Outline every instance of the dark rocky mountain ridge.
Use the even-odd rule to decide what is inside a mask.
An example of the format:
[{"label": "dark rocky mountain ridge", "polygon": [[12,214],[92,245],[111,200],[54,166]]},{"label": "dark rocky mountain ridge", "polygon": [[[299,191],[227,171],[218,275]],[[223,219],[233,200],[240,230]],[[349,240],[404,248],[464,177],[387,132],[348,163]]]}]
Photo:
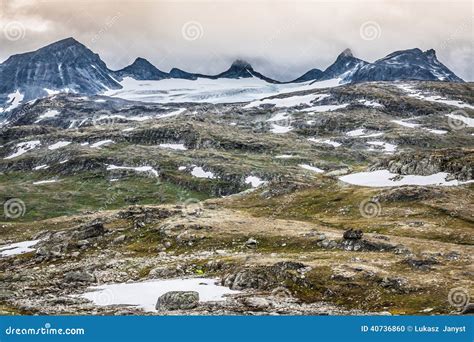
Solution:
[{"label": "dark rocky mountain ridge", "polygon": [[[130,65],[118,71],[110,70],[100,56],[73,38],[66,38],[32,52],[14,55],[0,65],[0,106],[12,101],[10,95],[16,92],[21,92],[23,102],[46,96],[55,92],[70,92],[89,95],[98,94],[110,89],[121,89],[120,80],[127,76],[140,80],[160,80],[170,78],[194,80],[198,78],[219,79],[224,78],[233,79],[254,77],[270,83],[281,83],[254,70],[250,63],[243,60],[237,60],[225,71],[216,75],[195,74],[174,68],[168,73],[161,71],[146,59],[138,58]],[[439,61],[434,50],[423,51],[416,49],[397,51],[372,63],[354,57],[350,49],[346,49],[339,55],[334,63],[324,70],[312,69],[292,82],[318,81],[339,78],[345,83],[352,83],[372,81],[422,80],[464,82]]]}]

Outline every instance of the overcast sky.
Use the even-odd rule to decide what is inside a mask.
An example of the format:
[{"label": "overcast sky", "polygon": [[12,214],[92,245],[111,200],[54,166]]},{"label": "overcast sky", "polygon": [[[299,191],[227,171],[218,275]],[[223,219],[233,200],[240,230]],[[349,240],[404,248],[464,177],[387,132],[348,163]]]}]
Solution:
[{"label": "overcast sky", "polygon": [[33,50],[60,39],[72,36],[99,54],[111,69],[118,69],[130,63],[138,56],[146,58],[164,72],[175,66],[188,71],[214,74],[223,71],[236,57],[250,61],[255,69],[269,76],[282,80],[292,79],[312,68],[324,69],[347,47],[358,57],[371,62],[396,50],[418,47],[423,50],[434,48],[440,60],[463,79],[474,81],[473,61],[474,53],[473,1],[389,0],[369,1],[361,0],[329,1],[307,0],[280,1],[256,0],[251,1],[221,0],[125,0],[0,0],[0,61],[4,61],[9,55]]}]

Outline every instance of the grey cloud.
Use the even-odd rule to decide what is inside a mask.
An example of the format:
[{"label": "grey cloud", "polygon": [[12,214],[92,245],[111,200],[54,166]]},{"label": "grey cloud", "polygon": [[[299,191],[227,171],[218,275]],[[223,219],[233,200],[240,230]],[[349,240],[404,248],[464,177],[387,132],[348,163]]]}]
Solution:
[{"label": "grey cloud", "polygon": [[[474,80],[472,67],[473,53],[473,28],[472,5],[470,1],[432,1],[424,0],[406,1],[402,0],[362,1],[178,1],[123,1],[117,2],[106,0],[87,1],[47,0],[14,0],[3,1],[1,7],[0,26],[5,32],[5,26],[13,21],[21,23],[25,29],[24,38],[14,41],[6,39],[5,34],[0,35],[0,60],[6,59],[9,55],[35,49],[59,39],[73,36],[99,54],[113,70],[122,67],[140,56],[148,59],[161,69],[166,71],[173,67],[204,73],[216,73],[225,69],[233,59],[240,57],[252,62],[255,68],[271,77],[288,80],[314,67],[325,69],[342,50],[348,47],[360,58],[372,61],[396,50],[417,47],[424,49],[435,48],[441,61],[465,80]],[[183,35],[183,24],[196,21],[199,25],[198,40],[187,39]],[[376,23],[376,38],[372,40],[361,37],[361,25],[368,23]]]}]

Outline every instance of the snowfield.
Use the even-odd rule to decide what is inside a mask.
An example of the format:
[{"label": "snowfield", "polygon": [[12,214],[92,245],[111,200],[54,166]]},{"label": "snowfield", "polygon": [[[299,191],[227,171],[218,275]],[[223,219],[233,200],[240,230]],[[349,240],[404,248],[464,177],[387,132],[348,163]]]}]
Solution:
[{"label": "snowfield", "polygon": [[[176,79],[166,79],[155,81],[144,81],[136,80],[130,77],[125,77],[120,83],[123,88],[119,90],[108,90],[101,95],[120,98],[128,100],[157,103],[183,103],[187,102],[208,103],[226,103],[249,102],[284,93],[339,86],[341,83],[341,79],[335,79],[318,82],[312,82],[281,84],[272,84],[255,77],[251,78],[229,79],[224,78],[218,79],[212,79],[200,78],[196,80]],[[299,101],[303,100],[306,104],[307,99],[294,99],[290,100],[282,99],[272,99],[270,103],[276,100],[282,100],[277,102],[283,107],[288,106],[290,101]],[[264,103],[256,103],[252,106],[257,106]],[[315,95],[310,95],[311,99],[315,99]]]}]

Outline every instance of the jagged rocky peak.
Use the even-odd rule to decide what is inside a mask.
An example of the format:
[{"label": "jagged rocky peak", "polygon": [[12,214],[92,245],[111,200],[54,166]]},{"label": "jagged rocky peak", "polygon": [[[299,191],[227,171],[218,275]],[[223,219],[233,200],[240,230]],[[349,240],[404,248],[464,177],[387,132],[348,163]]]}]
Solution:
[{"label": "jagged rocky peak", "polygon": [[41,48],[35,51],[14,55],[7,59],[0,67],[0,102],[4,101],[8,94],[18,91],[24,96],[23,102],[48,95],[52,91],[63,91],[87,94],[95,94],[108,89],[116,89],[122,87],[111,76],[112,72],[100,58],[101,57],[73,38],[67,38]]},{"label": "jagged rocky peak", "polygon": [[220,74],[215,77],[220,78],[245,78],[254,77],[253,71],[254,71],[251,65],[247,61],[240,59],[236,59],[231,65],[229,69]]},{"label": "jagged rocky peak", "polygon": [[347,48],[344,50],[343,50],[339,56],[340,57],[354,57],[352,52],[351,49]]},{"label": "jagged rocky peak", "polygon": [[236,59],[231,65],[229,69],[213,77],[217,79],[220,78],[230,78],[234,79],[243,78],[258,78],[270,83],[279,83],[279,82],[269,78],[254,70],[250,63],[242,59]]},{"label": "jagged rocky peak", "polygon": [[185,71],[178,68],[172,68],[169,73],[169,75],[173,78],[187,79],[191,80],[195,80],[196,78],[197,77],[193,74]]},{"label": "jagged rocky peak", "polygon": [[417,47],[412,49],[402,50],[394,52],[379,60],[363,67],[353,76],[352,82],[377,81],[419,80],[440,81],[464,82],[457,76],[437,59],[435,50],[431,49],[424,52]]},{"label": "jagged rocky peak", "polygon": [[253,70],[251,64],[246,61],[242,59],[237,59],[232,63],[231,68],[242,69],[248,69]]},{"label": "jagged rocky peak", "polygon": [[436,51],[433,49],[428,49],[430,50],[426,50],[424,53],[425,55],[429,57],[433,57],[436,58]]},{"label": "jagged rocky peak", "polygon": [[138,57],[132,64],[122,69],[115,72],[120,77],[131,77],[138,80],[158,80],[171,77],[168,73],[162,71],[155,67],[154,65],[144,58]]},{"label": "jagged rocky peak", "polygon": [[353,74],[360,68],[369,63],[358,58],[354,57],[352,52],[350,49],[346,49],[340,53],[337,58],[336,61],[325,70],[320,80],[324,80],[328,79],[339,78],[343,79],[345,81],[350,81]]}]

